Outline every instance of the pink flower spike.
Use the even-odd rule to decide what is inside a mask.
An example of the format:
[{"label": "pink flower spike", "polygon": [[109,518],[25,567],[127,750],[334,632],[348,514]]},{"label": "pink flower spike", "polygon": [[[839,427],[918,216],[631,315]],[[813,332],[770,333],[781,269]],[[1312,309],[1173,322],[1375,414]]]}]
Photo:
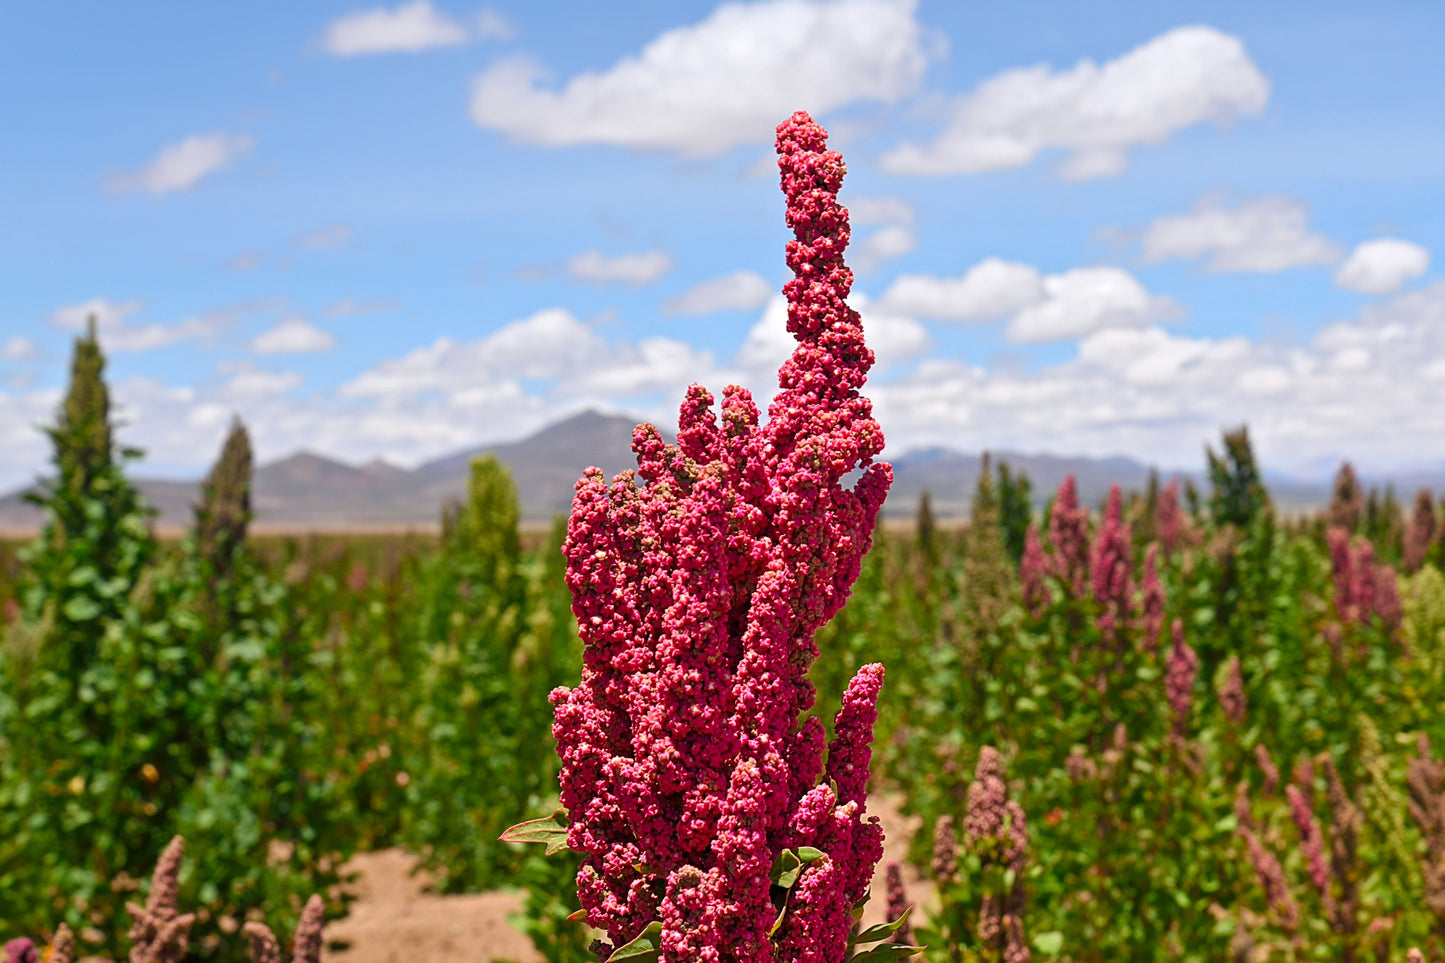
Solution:
[{"label": "pink flower spike", "polygon": [[1129,620],[1133,587],[1131,579],[1132,547],[1130,528],[1122,519],[1122,496],[1119,486],[1113,485],[1110,491],[1104,519],[1090,554],[1090,570],[1094,598],[1100,608],[1098,624],[1106,638],[1113,641],[1120,627]]},{"label": "pink flower spike", "polygon": [[1186,535],[1187,521],[1183,510],[1179,502],[1179,486],[1176,479],[1165,486],[1161,492],[1156,510],[1155,531],[1166,555],[1171,555],[1183,544]]},{"label": "pink flower spike", "polygon": [[1030,524],[1026,533],[1024,549],[1020,562],[1020,582],[1024,604],[1034,618],[1040,618],[1052,601],[1052,593],[1046,582],[1049,572],[1049,562],[1044,550],[1036,525]]},{"label": "pink flower spike", "polygon": [[1167,696],[1174,714],[1174,735],[1183,737],[1187,723],[1191,704],[1192,689],[1197,675],[1198,661],[1195,652],[1185,643],[1182,620],[1176,618],[1173,623],[1173,643],[1169,656],[1165,682]]},{"label": "pink flower spike", "polygon": [[[765,425],[748,391],[729,385],[716,412],[712,394],[692,386],[680,409],[678,443],[670,446],[650,424],[633,436],[638,468],[610,480],[591,467],[577,484],[566,542],[567,580],[585,649],[581,681],[551,695],[570,848],[582,855],[577,891],[588,923],[608,934],[600,948],[623,946],[655,921],[661,924],[659,962],[792,963],[843,959],[854,905],[862,897],[881,852],[882,828],[864,812],[882,666],[864,666],[847,689],[824,767],[823,726],[809,711],[816,697],[807,673],[817,653],[814,635],[847,601],[892,477],[890,466],[876,460],[885,441],[862,389],[873,360],[858,314],[846,304],[853,276],[841,258],[849,240],[848,214],[836,201],[845,166],[809,115],[800,112],[778,127],[777,147],[789,227],[788,329],[798,343],[783,367]],[[779,928],[768,873],[784,849],[818,847],[826,856],[805,865],[792,890]]]},{"label": "pink flower spike", "polygon": [[1157,571],[1158,543],[1150,545],[1146,554],[1142,584],[1142,603],[1138,621],[1143,632],[1145,649],[1152,653],[1158,650],[1159,638],[1165,622],[1167,601],[1163,585]]},{"label": "pink flower spike", "polygon": [[1064,584],[1075,598],[1084,598],[1089,570],[1089,510],[1079,505],[1075,481],[1072,475],[1067,475],[1059,489],[1050,512],[1049,523],[1050,540],[1054,551],[1055,574]]}]

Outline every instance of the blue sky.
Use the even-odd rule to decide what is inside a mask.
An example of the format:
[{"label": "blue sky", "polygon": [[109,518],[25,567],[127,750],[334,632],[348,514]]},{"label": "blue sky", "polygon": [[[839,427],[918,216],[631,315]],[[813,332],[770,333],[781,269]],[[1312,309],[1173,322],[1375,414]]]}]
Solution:
[{"label": "blue sky", "polygon": [[745,383],[765,395],[786,348],[777,300],[787,236],[771,150],[774,126],[796,108],[814,112],[847,158],[857,302],[880,358],[870,389],[894,454],[925,444],[1134,456],[1166,466],[1195,467],[1220,428],[1248,420],[1268,469],[1320,476],[1347,454],[1368,471],[1445,465],[1432,413],[1445,377],[1445,115],[1444,8],[1439,3],[967,4],[897,0],[763,0],[749,3],[477,4],[414,1],[398,4],[49,3],[13,13],[0,40],[0,305],[0,488],[43,471],[48,452],[35,426],[53,417],[76,324],[97,315],[128,442],[148,450],[147,474],[194,476],[213,458],[232,412],[247,420],[263,461],[307,448],[356,462],[379,456],[407,465],[469,445],[516,436],[589,406],[669,421],[686,383]]}]

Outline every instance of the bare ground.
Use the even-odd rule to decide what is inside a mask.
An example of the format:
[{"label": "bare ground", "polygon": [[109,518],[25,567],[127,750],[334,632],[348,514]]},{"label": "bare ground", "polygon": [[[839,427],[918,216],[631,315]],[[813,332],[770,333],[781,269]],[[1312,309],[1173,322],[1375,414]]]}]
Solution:
[{"label": "bare ground", "polygon": [[[521,910],[523,895],[517,890],[465,895],[439,895],[426,891],[430,880],[423,874],[413,874],[416,859],[398,848],[357,855],[346,868],[361,874],[355,886],[357,898],[348,917],[326,928],[327,944],[346,944],[346,949],[328,949],[325,963],[408,963],[416,959],[444,959],[451,963],[487,963],[504,960],[533,963],[542,959],[532,948],[529,940],[509,926],[508,916]],[[870,797],[870,811],[880,817],[886,834],[884,859],[879,864],[864,917],[864,926],[884,921],[886,908],[885,864],[891,859],[901,862],[909,898],[921,908],[931,901],[934,888],[904,861],[910,838],[919,830],[918,821],[900,814],[901,797],[890,793]],[[918,921],[920,909],[915,909],[913,919]]]},{"label": "bare ground", "polygon": [[398,848],[357,855],[345,868],[361,875],[355,886],[357,897],[348,916],[326,927],[326,944],[346,943],[347,949],[326,951],[324,963],[407,963],[419,959],[443,959],[451,963],[488,963],[497,959],[531,963],[542,959],[533,949],[529,940],[509,925],[507,916],[521,910],[523,897],[520,891],[496,891],[478,894],[440,895],[426,891],[429,881],[424,874],[413,875],[416,859]]}]

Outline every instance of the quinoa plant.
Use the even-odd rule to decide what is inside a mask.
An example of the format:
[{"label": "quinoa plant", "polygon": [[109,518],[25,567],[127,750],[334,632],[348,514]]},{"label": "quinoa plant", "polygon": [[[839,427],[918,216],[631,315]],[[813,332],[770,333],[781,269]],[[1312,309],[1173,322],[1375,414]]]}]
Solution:
[{"label": "quinoa plant", "polygon": [[174,552],[158,553],[118,463],[102,457],[111,441],[100,351],[92,331],[78,342],[71,391],[55,430],[57,477],[43,500],[50,522],[31,550],[33,582],[25,588],[29,610],[8,630],[0,670],[0,936],[13,927],[36,931],[62,921],[69,925],[83,955],[117,952],[115,921],[130,891],[176,833],[194,841],[200,859],[178,885],[198,907],[199,932],[189,952],[212,959],[243,952],[221,941],[217,932],[259,906],[278,902],[329,880],[346,844],[332,790],[316,762],[320,677],[310,669],[308,645],[282,630],[285,588],[262,573],[243,542],[250,469],[243,428],[236,426],[206,490],[196,530]]},{"label": "quinoa plant", "polygon": [[556,763],[546,713],[539,710],[549,690],[575,673],[577,659],[568,614],[550,610],[542,581],[547,575],[561,583],[560,565],[538,565],[524,557],[519,537],[520,505],[509,471],[494,455],[472,461],[466,502],[454,512],[440,548],[422,579],[418,634],[428,648],[417,666],[411,733],[403,759],[408,775],[402,840],[425,854],[445,892],[502,884],[520,867],[524,855],[496,841],[511,813],[539,806],[554,793]]},{"label": "quinoa plant", "polygon": [[[845,168],[816,122],[800,111],[778,128],[779,165],[795,240],[788,244],[788,328],[799,344],[782,369],[766,425],[746,388],[725,390],[719,419],[708,391],[693,385],[680,409],[678,445],[666,445],[654,427],[641,425],[633,438],[639,468],[608,481],[594,468],[579,481],[566,541],[567,579],[585,648],[581,683],[553,693],[564,809],[553,820],[565,828],[565,845],[583,857],[576,884],[586,923],[606,934],[593,945],[599,960],[655,952],[660,961],[841,961],[848,955],[854,907],[863,899],[883,842],[878,820],[864,818],[872,736],[883,666],[863,666],[848,686],[825,757],[823,721],[807,713],[815,698],[807,671],[818,654],[813,635],[847,600],[891,479],[890,466],[875,460],[884,440],[861,389],[872,360],[857,313],[845,303],[853,277],[841,258],[849,237],[847,212],[835,200]],[[546,830],[526,823],[509,834],[515,839]],[[863,470],[853,489],[841,483],[855,468]]]}]

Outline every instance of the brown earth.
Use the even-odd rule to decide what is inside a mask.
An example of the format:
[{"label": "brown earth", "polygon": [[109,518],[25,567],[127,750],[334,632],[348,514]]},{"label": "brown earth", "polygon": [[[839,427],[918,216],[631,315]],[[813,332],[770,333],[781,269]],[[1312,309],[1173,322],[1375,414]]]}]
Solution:
[{"label": "brown earth", "polygon": [[[444,959],[451,963],[534,963],[541,960],[527,938],[509,926],[508,917],[522,909],[523,894],[518,890],[462,895],[440,895],[426,891],[430,880],[425,874],[414,874],[415,858],[398,848],[357,855],[345,868],[360,874],[353,888],[357,896],[347,917],[328,926],[325,934],[328,947],[324,963],[406,963],[418,959]],[[910,838],[919,830],[919,819],[902,816],[897,794],[880,794],[870,798],[870,811],[880,817],[886,833],[884,858],[879,864],[872,886],[873,895],[865,909],[864,926],[884,921],[886,908],[885,866],[890,859],[901,862],[910,900],[923,907],[932,900],[933,886],[904,861]]]},{"label": "brown earth", "polygon": [[508,916],[521,910],[523,898],[521,891],[495,891],[478,894],[440,895],[426,891],[430,881],[426,875],[413,873],[417,858],[397,848],[356,855],[343,869],[361,874],[353,888],[357,896],[347,917],[327,926],[325,963],[407,963],[420,959],[441,959],[453,963],[487,963],[504,960],[529,963],[543,959],[533,949],[529,939],[509,926]]}]

